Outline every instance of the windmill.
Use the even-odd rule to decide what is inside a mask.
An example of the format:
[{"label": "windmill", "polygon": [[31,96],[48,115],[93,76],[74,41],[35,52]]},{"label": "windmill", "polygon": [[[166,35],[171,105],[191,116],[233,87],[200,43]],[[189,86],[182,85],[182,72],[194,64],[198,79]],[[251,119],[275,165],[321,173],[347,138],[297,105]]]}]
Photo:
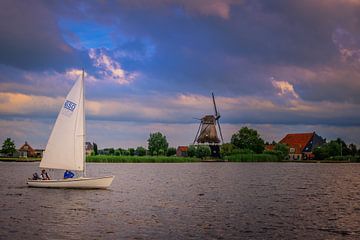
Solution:
[{"label": "windmill", "polygon": [[[194,140],[194,145],[195,143],[202,144],[206,144],[210,147],[212,154],[210,154],[214,157],[220,157],[220,143],[223,143],[223,138],[222,134],[219,120],[221,116],[220,115],[217,109],[216,103],[215,100],[214,93],[212,93],[212,98],[214,109],[214,111],[215,115],[206,115],[200,119],[200,124]],[[217,133],[217,126],[220,134],[221,142],[220,140]]]}]

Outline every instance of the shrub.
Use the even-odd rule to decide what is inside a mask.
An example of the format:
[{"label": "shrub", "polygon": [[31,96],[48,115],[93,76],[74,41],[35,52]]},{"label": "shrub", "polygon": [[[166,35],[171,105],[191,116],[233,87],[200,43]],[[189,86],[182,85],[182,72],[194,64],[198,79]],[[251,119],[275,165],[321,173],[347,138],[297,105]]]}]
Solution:
[{"label": "shrub", "polygon": [[169,156],[174,156],[176,153],[176,149],[173,147],[171,147],[167,149],[166,155]]},{"label": "shrub", "polygon": [[211,155],[211,150],[209,146],[204,145],[200,145],[196,147],[195,157],[196,156],[198,158],[202,158],[202,159]]},{"label": "shrub", "polygon": [[141,147],[137,147],[135,153],[136,151],[136,155],[141,156],[145,156],[146,154],[146,149],[140,146]]},{"label": "shrub", "polygon": [[196,147],[194,145],[190,145],[188,149],[188,156],[190,157],[194,157],[196,152]]}]

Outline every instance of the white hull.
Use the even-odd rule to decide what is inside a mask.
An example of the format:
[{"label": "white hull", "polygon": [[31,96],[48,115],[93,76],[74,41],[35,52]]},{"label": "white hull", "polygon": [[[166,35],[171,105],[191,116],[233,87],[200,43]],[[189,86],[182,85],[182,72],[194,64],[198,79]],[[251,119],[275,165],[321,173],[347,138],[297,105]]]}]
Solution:
[{"label": "white hull", "polygon": [[87,178],[72,178],[68,179],[50,180],[28,180],[27,183],[29,187],[55,188],[69,188],[90,189],[104,189],[108,188],[111,184],[114,178],[114,176],[105,176],[107,177]]}]

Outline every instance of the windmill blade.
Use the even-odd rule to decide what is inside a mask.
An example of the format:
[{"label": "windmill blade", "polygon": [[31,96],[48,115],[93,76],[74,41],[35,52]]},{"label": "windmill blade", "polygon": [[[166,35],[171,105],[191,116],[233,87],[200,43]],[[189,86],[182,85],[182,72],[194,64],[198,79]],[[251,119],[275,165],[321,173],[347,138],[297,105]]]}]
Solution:
[{"label": "windmill blade", "polygon": [[217,119],[217,123],[219,128],[219,131],[222,143],[224,143],[223,137],[220,124],[219,119]]},{"label": "windmill blade", "polygon": [[216,118],[218,118],[218,116],[220,116],[218,113],[215,100],[214,94],[212,91],[212,98],[214,107],[215,113]]},{"label": "windmill blade", "polygon": [[199,127],[196,134],[193,144],[195,144],[196,141],[198,137],[200,129],[202,124],[200,122]]}]

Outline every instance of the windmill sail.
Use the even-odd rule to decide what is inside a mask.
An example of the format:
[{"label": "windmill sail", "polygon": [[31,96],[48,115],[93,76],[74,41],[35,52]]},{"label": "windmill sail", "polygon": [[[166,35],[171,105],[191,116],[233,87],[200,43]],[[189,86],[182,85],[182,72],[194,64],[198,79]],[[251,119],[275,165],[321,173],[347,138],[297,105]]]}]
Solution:
[{"label": "windmill sail", "polygon": [[67,96],[58,116],[48,142],[42,159],[40,164],[40,168],[63,169],[80,171],[84,170],[84,153],[85,151],[84,146],[85,132],[84,95],[84,78],[77,80]]}]

